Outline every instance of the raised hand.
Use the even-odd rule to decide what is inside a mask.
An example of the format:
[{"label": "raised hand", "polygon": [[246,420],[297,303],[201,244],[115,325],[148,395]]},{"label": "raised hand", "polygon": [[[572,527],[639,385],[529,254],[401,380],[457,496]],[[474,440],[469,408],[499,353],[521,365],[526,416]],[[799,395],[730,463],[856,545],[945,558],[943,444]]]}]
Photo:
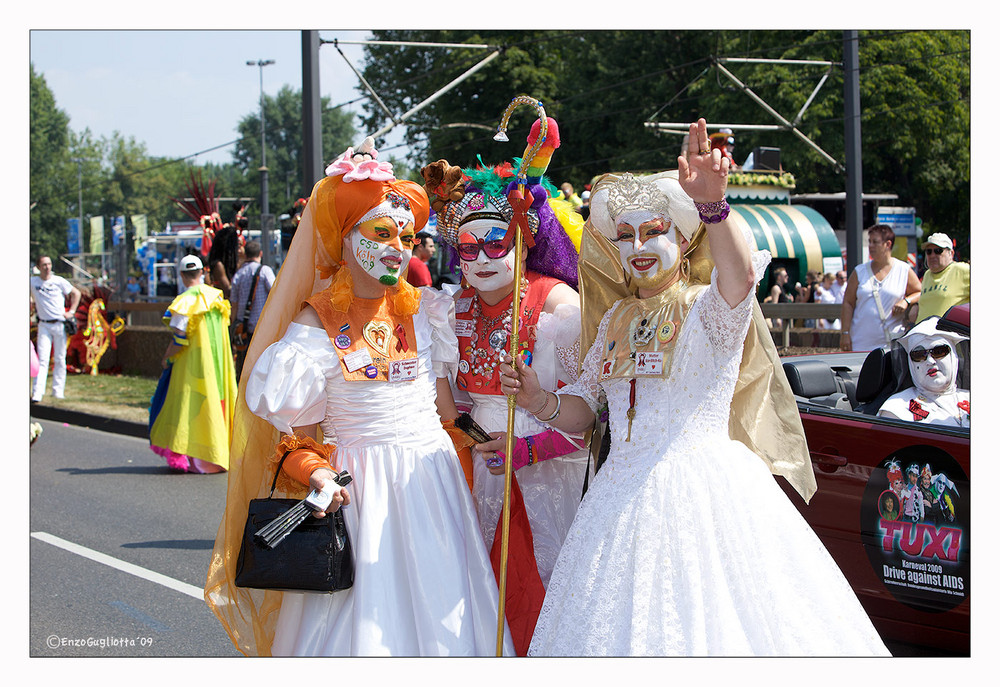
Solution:
[{"label": "raised hand", "polygon": [[701,117],[697,122],[690,125],[688,140],[688,156],[678,156],[678,180],[685,192],[696,202],[708,203],[724,199],[728,180],[730,161],[719,149],[712,150],[709,142],[707,122]]}]

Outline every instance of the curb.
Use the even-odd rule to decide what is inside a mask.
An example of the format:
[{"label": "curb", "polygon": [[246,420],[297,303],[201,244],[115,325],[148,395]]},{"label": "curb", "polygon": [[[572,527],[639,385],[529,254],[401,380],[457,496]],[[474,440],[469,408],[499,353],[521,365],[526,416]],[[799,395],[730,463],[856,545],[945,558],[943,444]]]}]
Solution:
[{"label": "curb", "polygon": [[81,412],[62,409],[37,403],[30,406],[30,418],[63,422],[74,425],[86,427],[106,432],[147,439],[149,435],[147,424],[93,415]]}]

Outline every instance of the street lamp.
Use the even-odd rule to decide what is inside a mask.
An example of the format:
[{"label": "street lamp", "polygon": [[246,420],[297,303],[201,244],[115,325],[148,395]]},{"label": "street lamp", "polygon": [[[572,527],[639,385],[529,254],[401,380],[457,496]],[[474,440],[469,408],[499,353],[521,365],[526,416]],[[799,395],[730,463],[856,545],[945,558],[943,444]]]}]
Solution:
[{"label": "street lamp", "polygon": [[263,76],[263,67],[274,64],[275,60],[247,60],[247,66],[255,66],[259,67],[260,91],[261,148],[261,165],[260,169],[261,177],[261,226],[262,262],[270,265],[270,236],[269,227],[265,226],[268,221],[269,205],[268,171],[266,164],[265,120],[264,105]]}]

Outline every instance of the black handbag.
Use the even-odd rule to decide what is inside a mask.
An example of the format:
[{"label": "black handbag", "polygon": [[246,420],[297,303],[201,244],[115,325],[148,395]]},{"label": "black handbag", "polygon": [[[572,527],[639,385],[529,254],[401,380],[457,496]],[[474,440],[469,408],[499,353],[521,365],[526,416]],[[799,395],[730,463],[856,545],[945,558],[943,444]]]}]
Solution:
[{"label": "black handbag", "polygon": [[275,548],[271,549],[254,538],[256,532],[300,502],[296,499],[273,498],[278,473],[289,452],[285,453],[277,468],[269,497],[251,500],[236,568],[235,585],[239,587],[285,591],[333,592],[348,589],[353,585],[354,577],[353,553],[341,508],[321,519],[309,516],[299,525]]},{"label": "black handbag", "polygon": [[67,337],[70,337],[76,334],[78,328],[77,321],[75,315],[69,319],[65,319],[63,322],[64,326],[64,330]]}]

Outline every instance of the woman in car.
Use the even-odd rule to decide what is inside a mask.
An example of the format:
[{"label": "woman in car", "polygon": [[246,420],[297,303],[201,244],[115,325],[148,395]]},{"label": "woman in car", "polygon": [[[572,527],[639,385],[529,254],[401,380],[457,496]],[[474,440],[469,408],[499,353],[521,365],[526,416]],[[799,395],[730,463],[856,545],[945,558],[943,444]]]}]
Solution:
[{"label": "woman in car", "polygon": [[970,427],[970,396],[968,390],[958,388],[959,362],[957,344],[969,338],[957,333],[936,328],[940,318],[931,316],[915,326],[894,344],[894,359],[898,360],[905,355],[906,365],[896,364],[901,373],[900,385],[903,389],[889,397],[879,409],[879,416],[908,420],[919,423],[963,427]]}]

